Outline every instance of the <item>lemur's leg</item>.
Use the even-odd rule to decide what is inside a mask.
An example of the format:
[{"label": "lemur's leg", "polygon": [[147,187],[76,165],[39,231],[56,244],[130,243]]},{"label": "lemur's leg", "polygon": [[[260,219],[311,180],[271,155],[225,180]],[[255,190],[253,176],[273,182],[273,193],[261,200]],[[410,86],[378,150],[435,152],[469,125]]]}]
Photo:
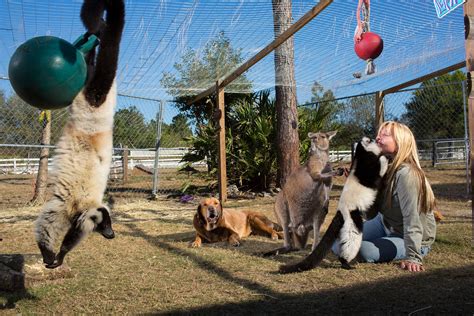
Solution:
[{"label": "lemur's leg", "polygon": [[63,231],[69,228],[71,224],[65,215],[66,213],[66,207],[62,198],[58,196],[54,196],[51,200],[47,202],[37,220],[35,224],[35,237],[43,258],[43,262],[46,264],[51,264],[54,262],[55,258],[54,246],[56,241]]},{"label": "lemur's leg", "polygon": [[75,217],[71,226],[65,236],[61,246],[60,251],[56,257],[54,263],[45,266],[52,269],[62,265],[64,258],[73,248],[77,246],[82,239],[91,232],[93,231],[96,225],[94,219],[94,215],[89,212],[85,212]]}]

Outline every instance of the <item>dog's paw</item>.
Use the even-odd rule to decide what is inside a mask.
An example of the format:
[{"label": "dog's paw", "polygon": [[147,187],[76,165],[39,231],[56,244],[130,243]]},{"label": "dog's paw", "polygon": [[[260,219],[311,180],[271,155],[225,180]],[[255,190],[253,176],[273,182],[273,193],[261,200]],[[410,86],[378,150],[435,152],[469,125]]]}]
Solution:
[{"label": "dog's paw", "polygon": [[201,247],[201,242],[194,241],[190,243],[189,246],[191,248],[197,248]]},{"label": "dog's paw", "polygon": [[271,239],[274,240],[278,240],[279,238],[279,234],[277,232],[273,231],[271,235]]}]

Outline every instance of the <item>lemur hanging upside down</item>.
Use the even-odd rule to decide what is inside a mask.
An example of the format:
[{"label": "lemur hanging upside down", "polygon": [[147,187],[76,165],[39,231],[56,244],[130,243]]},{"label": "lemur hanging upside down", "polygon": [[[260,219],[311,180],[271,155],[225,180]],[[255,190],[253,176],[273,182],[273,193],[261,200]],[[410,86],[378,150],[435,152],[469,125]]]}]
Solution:
[{"label": "lemur hanging upside down", "polygon": [[[51,196],[44,206],[36,222],[35,233],[37,242],[47,268],[55,268],[62,264],[65,256],[89,233],[95,231],[109,239],[114,238],[110,213],[111,205],[104,204],[103,200],[112,158],[112,134],[117,91],[115,79],[121,38],[124,25],[125,7],[123,0],[85,0],[81,10],[81,19],[89,34],[96,34],[100,40],[97,56],[94,49],[86,57],[88,68],[88,77],[85,86],[75,98],[69,108],[70,115],[61,137],[58,141],[48,185],[48,189]],[[66,232],[59,252],[56,256],[54,248],[56,242]],[[101,18],[106,11],[105,21]]]}]

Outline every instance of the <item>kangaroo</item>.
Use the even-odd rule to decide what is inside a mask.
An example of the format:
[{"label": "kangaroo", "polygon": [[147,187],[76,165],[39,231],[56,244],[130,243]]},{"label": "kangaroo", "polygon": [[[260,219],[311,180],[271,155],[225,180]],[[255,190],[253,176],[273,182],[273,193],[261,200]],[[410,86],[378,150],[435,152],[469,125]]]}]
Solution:
[{"label": "kangaroo", "polygon": [[276,198],[274,209],[276,217],[283,228],[284,238],[284,243],[283,247],[264,253],[264,256],[268,256],[286,253],[304,248],[307,242],[309,231],[313,228],[313,240],[312,249],[314,250],[319,241],[320,228],[328,212],[329,199],[329,195],[332,185],[332,177],[333,173],[329,161],[329,140],[336,135],[337,131],[328,132],[308,133],[308,136],[311,140],[310,156],[306,163],[291,173],[282,189],[279,193]]}]

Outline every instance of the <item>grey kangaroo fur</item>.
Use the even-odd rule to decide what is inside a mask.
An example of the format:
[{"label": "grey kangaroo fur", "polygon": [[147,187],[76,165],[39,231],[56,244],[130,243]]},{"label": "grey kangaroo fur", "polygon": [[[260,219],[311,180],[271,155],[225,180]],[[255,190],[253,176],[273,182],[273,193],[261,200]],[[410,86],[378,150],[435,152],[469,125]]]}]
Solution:
[{"label": "grey kangaroo fur", "polygon": [[274,209],[276,217],[283,228],[284,238],[284,243],[283,247],[264,253],[264,256],[270,256],[285,253],[296,250],[303,249],[307,242],[310,230],[313,229],[313,240],[312,249],[314,250],[319,241],[320,228],[328,212],[329,199],[329,195],[332,185],[332,177],[333,173],[329,161],[329,140],[336,135],[336,131],[329,132],[307,133],[311,141],[310,157],[305,164],[301,166],[288,177],[284,186],[277,196]]}]

